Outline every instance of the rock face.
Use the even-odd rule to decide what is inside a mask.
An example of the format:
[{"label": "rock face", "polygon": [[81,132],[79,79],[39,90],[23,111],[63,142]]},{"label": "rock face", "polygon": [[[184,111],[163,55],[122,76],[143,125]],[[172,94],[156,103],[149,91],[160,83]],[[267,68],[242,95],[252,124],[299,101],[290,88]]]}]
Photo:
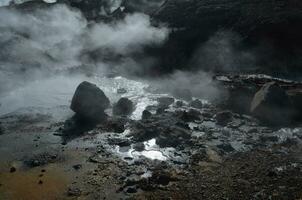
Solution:
[{"label": "rock face", "polygon": [[73,97],[72,102],[70,108],[78,115],[84,118],[91,120],[98,120],[104,117],[104,110],[108,108],[110,106],[110,102],[108,98],[106,96],[103,91],[94,84],[85,81],[80,84],[77,88]]},{"label": "rock face", "polygon": [[255,95],[253,100],[252,100],[250,109],[251,113],[263,121],[275,124],[280,124],[280,123],[284,124],[289,122],[292,116],[292,105],[289,97],[286,93],[286,91],[279,86],[279,85],[274,82],[272,82],[265,84]]},{"label": "rock face", "polygon": [[113,114],[116,115],[128,115],[132,113],[134,109],[134,106],[132,101],[127,98],[122,98],[114,105],[113,110]]},{"label": "rock face", "polygon": [[[173,30],[165,47],[157,52],[161,58],[162,66],[161,70],[168,71],[178,68],[188,68],[188,61],[192,60],[192,55],[219,30],[231,30],[244,38],[243,44],[245,48],[256,46],[260,46],[261,41],[266,41],[266,50],[270,49],[270,54],[260,55],[259,63],[261,68],[271,69],[271,72],[280,71],[286,67],[285,63],[290,64],[286,66],[292,71],[299,70],[298,66],[301,61],[296,51],[302,46],[302,41],[299,36],[302,32],[301,24],[302,20],[302,15],[301,11],[302,5],[301,1],[297,0],[252,0],[248,1],[236,0],[206,0],[202,1],[190,0],[167,0],[165,4],[153,15],[153,19],[168,24]],[[279,65],[280,70],[276,70]],[[165,66],[174,66],[169,68]],[[277,67],[276,63],[280,63]]]}]

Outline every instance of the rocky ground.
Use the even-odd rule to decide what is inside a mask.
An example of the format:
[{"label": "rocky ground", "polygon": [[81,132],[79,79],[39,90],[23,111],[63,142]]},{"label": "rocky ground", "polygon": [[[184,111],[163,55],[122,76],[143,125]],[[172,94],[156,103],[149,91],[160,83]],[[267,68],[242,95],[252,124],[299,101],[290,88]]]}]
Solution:
[{"label": "rocky ground", "polygon": [[[143,111],[142,119],[135,120],[120,114],[129,112],[134,105],[124,99],[115,104],[106,111],[107,119],[101,122],[97,122],[92,125],[76,117],[66,120],[70,112],[68,107],[62,106],[55,109],[30,108],[13,113],[1,116],[0,153],[1,160],[0,171],[0,199],[17,199],[138,199],[302,199],[302,150],[301,146],[302,130],[299,125],[278,127],[264,124],[250,115],[227,110],[222,106],[198,100],[186,101],[176,100],[171,97],[158,97],[157,104],[148,107]],[[112,109],[118,111],[118,115],[110,115]],[[58,112],[65,113],[65,117],[58,118]],[[123,93],[128,91],[119,89],[118,92]]]}]

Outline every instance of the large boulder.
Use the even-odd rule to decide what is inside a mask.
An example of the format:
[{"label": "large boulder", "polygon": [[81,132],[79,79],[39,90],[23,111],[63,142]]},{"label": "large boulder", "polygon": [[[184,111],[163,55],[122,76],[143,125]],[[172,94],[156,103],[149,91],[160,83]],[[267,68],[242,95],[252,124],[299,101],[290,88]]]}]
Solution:
[{"label": "large boulder", "polygon": [[283,89],[275,82],[270,82],[265,84],[264,84],[262,88],[256,93],[251,103],[250,109],[251,113],[264,122],[275,124],[286,124],[291,121],[292,113],[292,104],[289,97],[284,89]]},{"label": "large boulder", "polygon": [[79,116],[80,116],[86,119],[93,120],[98,120],[103,118],[105,114],[104,115],[104,110],[108,108],[110,106],[110,102],[108,98],[106,96],[103,91],[94,84],[85,81],[80,84],[77,88],[73,97],[70,108]]},{"label": "large boulder", "polygon": [[121,98],[113,107],[113,114],[116,115],[129,115],[133,112],[134,108],[134,105],[132,101],[127,98]]}]

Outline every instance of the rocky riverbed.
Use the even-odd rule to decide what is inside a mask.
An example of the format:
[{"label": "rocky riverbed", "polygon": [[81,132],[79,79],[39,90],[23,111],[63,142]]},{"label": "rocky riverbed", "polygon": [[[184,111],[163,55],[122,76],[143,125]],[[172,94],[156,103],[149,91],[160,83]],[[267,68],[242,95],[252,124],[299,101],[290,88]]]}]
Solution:
[{"label": "rocky riverbed", "polygon": [[[264,123],[250,114],[228,110],[224,106],[196,98],[189,100],[178,99],[163,93],[150,92],[150,85],[120,77],[100,77],[87,80],[99,86],[109,98],[111,105],[105,110],[106,120],[92,124],[74,117],[74,113],[69,109],[70,101],[76,87],[82,80],[78,79],[71,84],[70,91],[64,94],[56,93],[62,98],[59,104],[40,107],[29,106],[1,115],[0,154],[0,199],[198,199],[300,199],[302,195],[302,159],[301,155],[302,126],[274,126]],[[130,100],[133,104],[115,104],[121,97]],[[9,97],[1,100],[9,111]],[[112,112],[116,107],[121,108],[118,113]],[[270,79],[263,82],[273,81]]]}]

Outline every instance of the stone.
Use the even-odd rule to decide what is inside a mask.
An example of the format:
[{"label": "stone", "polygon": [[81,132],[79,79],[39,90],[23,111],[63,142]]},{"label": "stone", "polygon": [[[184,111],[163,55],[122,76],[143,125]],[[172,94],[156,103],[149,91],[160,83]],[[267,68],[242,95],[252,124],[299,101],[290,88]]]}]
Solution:
[{"label": "stone", "polygon": [[183,101],[178,101],[175,103],[176,107],[182,107],[184,105]]},{"label": "stone", "polygon": [[188,110],[190,111],[184,111],[180,113],[180,119],[184,121],[185,122],[189,122],[200,121],[201,119],[201,113],[199,111],[192,109]]},{"label": "stone", "polygon": [[125,115],[129,115],[133,112],[134,108],[134,105],[132,101],[127,98],[121,98],[115,105],[114,103],[113,110],[113,114],[116,115],[120,115],[124,116]]},{"label": "stone", "polygon": [[144,120],[149,119],[152,115],[152,113],[150,111],[146,110],[144,110],[142,114],[142,119]]},{"label": "stone", "polygon": [[273,82],[265,83],[262,88],[256,93],[251,103],[250,110],[252,114],[263,122],[277,125],[281,123],[282,124],[289,123],[291,119],[292,109],[291,102],[288,95],[287,95],[285,90],[280,87],[277,83]]},{"label": "stone", "polygon": [[161,97],[156,100],[159,102],[159,106],[162,107],[167,107],[174,103],[175,99],[171,97]]},{"label": "stone", "polygon": [[103,91],[94,84],[84,81],[78,86],[72,99],[72,102],[70,108],[76,113],[80,116],[86,119],[93,120],[97,120],[96,121],[104,117],[104,110],[108,108],[110,106],[110,102],[108,98],[106,96]]},{"label": "stone", "polygon": [[233,120],[233,113],[230,111],[221,111],[223,112],[218,112],[215,117],[216,121],[217,124],[222,126],[226,126],[227,124]]},{"label": "stone", "polygon": [[203,108],[203,104],[202,103],[199,99],[196,99],[189,104],[189,105],[194,108],[198,109],[202,109]]}]

